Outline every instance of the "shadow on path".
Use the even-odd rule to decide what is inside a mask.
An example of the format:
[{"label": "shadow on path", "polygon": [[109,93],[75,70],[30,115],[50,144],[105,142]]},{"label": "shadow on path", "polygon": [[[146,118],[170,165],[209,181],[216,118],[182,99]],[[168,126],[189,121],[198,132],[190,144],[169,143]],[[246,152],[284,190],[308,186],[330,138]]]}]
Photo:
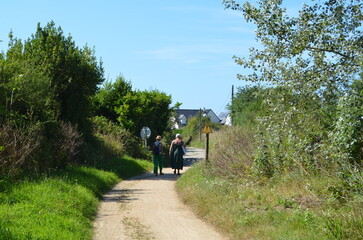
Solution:
[{"label": "shadow on path", "polygon": [[[144,194],[153,194],[146,189],[118,188],[117,185],[115,187],[104,195],[102,199],[105,202],[113,202],[130,203],[135,200],[138,200],[137,195]],[[170,168],[164,168],[164,175],[153,176],[155,175],[150,172],[145,173],[141,175],[135,176],[122,181],[126,183],[140,180],[147,181],[176,181],[183,173],[182,171],[180,176],[173,173]],[[184,156],[184,166],[189,167],[195,163],[200,161],[200,160],[204,159],[204,152],[202,149],[192,148],[187,148],[187,152]]]}]

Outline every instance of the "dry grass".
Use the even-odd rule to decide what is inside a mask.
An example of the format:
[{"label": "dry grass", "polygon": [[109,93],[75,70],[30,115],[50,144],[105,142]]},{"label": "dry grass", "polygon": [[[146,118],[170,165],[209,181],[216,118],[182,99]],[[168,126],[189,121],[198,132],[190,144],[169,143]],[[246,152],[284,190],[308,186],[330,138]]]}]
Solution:
[{"label": "dry grass", "polygon": [[322,225],[316,224],[319,214],[314,213],[315,209],[319,213],[323,206],[319,206],[319,200],[314,198],[314,194],[303,188],[302,189],[298,178],[288,180],[278,184],[274,184],[270,182],[252,182],[248,179],[227,179],[210,175],[209,167],[202,163],[200,163],[182,176],[178,181],[178,190],[184,201],[193,208],[196,213],[207,221],[214,225],[221,231],[226,233],[230,239],[326,239],[321,231]]},{"label": "dry grass", "polygon": [[213,134],[211,139],[213,146],[213,151],[211,152],[210,163],[215,174],[223,176],[239,177],[244,175],[249,172],[253,162],[252,155],[254,151],[253,142],[253,134],[247,130],[237,127],[227,128],[222,131],[217,132]]},{"label": "dry grass", "polygon": [[338,175],[327,172],[305,174],[300,171],[293,171],[276,174],[271,178],[260,176],[251,170],[253,166],[253,138],[248,132],[238,128],[232,128],[213,134],[211,140],[213,147],[210,156],[209,163],[200,162],[182,176],[177,183],[177,188],[183,200],[194,209],[196,213],[228,235],[232,239],[320,239],[363,239],[363,203],[361,195],[357,195],[355,199],[346,199],[342,202],[336,198],[336,194],[340,194],[340,188],[332,188],[339,192],[332,192],[331,188],[338,185],[340,181]]}]

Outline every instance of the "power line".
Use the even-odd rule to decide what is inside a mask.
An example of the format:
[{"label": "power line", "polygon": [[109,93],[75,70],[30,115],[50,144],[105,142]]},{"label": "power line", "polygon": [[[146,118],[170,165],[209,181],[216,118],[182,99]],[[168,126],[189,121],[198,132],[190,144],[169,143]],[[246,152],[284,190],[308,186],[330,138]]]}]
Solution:
[{"label": "power line", "polygon": [[231,97],[231,93],[228,91],[227,97],[225,98],[223,106],[220,107],[216,113],[220,114],[219,113],[221,112],[222,108],[225,108],[226,107],[228,102],[230,101]]}]

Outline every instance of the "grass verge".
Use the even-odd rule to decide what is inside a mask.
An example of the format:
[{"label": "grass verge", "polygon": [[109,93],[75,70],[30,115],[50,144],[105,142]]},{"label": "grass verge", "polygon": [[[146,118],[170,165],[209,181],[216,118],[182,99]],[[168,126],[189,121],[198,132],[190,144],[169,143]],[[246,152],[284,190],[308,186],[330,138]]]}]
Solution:
[{"label": "grass verge", "polygon": [[104,170],[99,170],[95,168],[83,167],[68,167],[49,176],[46,176],[35,179],[30,179],[19,182],[12,182],[4,180],[0,180],[0,240],[47,239],[92,239],[92,222],[97,210],[100,196],[109,189],[121,179],[125,179],[144,172],[151,169],[152,164],[149,162],[126,157],[124,158],[116,158],[108,162],[106,166],[102,166]]},{"label": "grass verge", "polygon": [[288,175],[280,178],[258,182],[253,182],[246,178],[241,178],[232,180],[211,175],[203,161],[195,165],[180,178],[177,183],[177,189],[184,202],[192,207],[197,214],[224,232],[232,239],[343,239],[363,239],[363,200],[361,196],[346,202],[337,202],[325,192],[332,180],[327,176],[303,178],[299,176]]}]

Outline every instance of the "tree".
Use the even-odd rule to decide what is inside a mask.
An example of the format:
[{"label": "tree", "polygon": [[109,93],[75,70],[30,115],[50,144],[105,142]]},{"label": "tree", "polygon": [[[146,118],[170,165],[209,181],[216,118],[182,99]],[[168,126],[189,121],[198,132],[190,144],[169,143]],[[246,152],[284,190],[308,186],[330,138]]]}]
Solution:
[{"label": "tree", "polygon": [[327,1],[323,4],[318,3],[312,6],[304,5],[298,18],[291,18],[286,15],[286,9],[280,8],[282,0],[259,0],[259,8],[253,6],[247,1],[242,7],[234,1],[224,1],[226,7],[241,10],[248,22],[253,22],[257,27],[256,36],[264,48],[262,51],[252,48],[249,59],[235,57],[236,62],[240,65],[253,69],[253,73],[245,76],[239,75],[239,79],[255,82],[267,82],[280,85],[287,85],[299,92],[320,90],[321,94],[327,96],[344,87],[357,77],[358,73],[362,72],[362,47],[363,40],[361,28],[363,17],[361,4],[354,4],[354,0],[347,1],[341,0]]},{"label": "tree", "polygon": [[9,35],[9,48],[6,53],[0,55],[0,121],[1,127],[0,136],[2,140],[0,153],[5,172],[9,169],[16,169],[12,172],[45,170],[62,167],[69,163],[74,163],[79,160],[80,152],[85,145],[83,140],[89,140],[90,129],[89,118],[92,113],[91,109],[92,105],[91,99],[98,88],[98,84],[104,82],[102,64],[97,62],[93,51],[86,46],[82,49],[77,47],[70,36],[64,37],[63,32],[60,27],[56,28],[52,22],[43,28],[38,23],[37,32],[24,42],[14,37],[11,31]]},{"label": "tree", "polygon": [[362,166],[363,162],[363,88],[363,80],[361,79],[354,82],[351,87],[346,93],[346,94],[339,99],[337,120],[331,133],[331,139],[332,145],[328,150],[331,155],[332,153],[332,158],[338,158],[350,163],[354,166]]},{"label": "tree", "polygon": [[151,139],[154,139],[159,133],[159,135],[171,128],[169,125],[172,109],[169,107],[171,103],[171,96],[165,94],[156,90],[151,91],[136,91],[130,92],[124,97],[123,102],[116,110],[119,115],[118,120],[120,123],[120,125],[124,127],[134,134],[138,136],[142,127],[147,126],[151,129],[152,133]]},{"label": "tree", "polygon": [[5,85],[5,71],[4,69],[5,61],[3,53],[0,53],[0,124],[2,124],[5,122],[6,116],[6,99],[7,89]]},{"label": "tree", "polygon": [[114,83],[106,82],[102,88],[98,92],[95,97],[96,115],[105,117],[113,122],[118,123],[117,119],[118,117],[117,108],[123,104],[123,100],[127,93],[132,92],[132,86],[130,82],[126,81],[123,76],[119,76]]},{"label": "tree", "polygon": [[232,119],[233,117],[234,124],[242,126],[255,126],[258,116],[266,115],[267,111],[266,107],[263,106],[263,101],[268,91],[262,87],[258,86],[248,87],[238,88],[238,90],[235,98],[233,99],[232,106],[230,106],[230,110],[233,109],[233,114]]},{"label": "tree", "polygon": [[363,5],[353,0],[329,0],[322,3],[317,3],[310,6],[304,5],[300,11],[298,17],[289,17],[281,6],[282,0],[259,0],[257,8],[248,2],[241,6],[233,0],[224,2],[226,8],[242,11],[245,18],[248,22],[252,22],[257,26],[256,37],[262,46],[262,50],[251,47],[249,58],[234,57],[237,64],[252,70],[252,74],[238,75],[241,80],[282,88],[266,98],[264,102],[270,110],[270,114],[260,119],[260,156],[269,156],[268,166],[281,170],[292,167],[297,167],[302,170],[317,169],[323,165],[324,155],[320,150],[337,121],[337,107],[339,100],[353,82],[361,77],[363,63],[362,45],[363,41],[361,27],[363,18],[362,9]]},{"label": "tree", "polygon": [[[22,44],[20,40],[13,38],[12,33],[10,35],[10,47],[6,56],[6,61],[10,70],[8,76],[8,83],[15,88],[17,98],[28,102],[21,105],[26,109],[35,108],[45,111],[52,109],[52,116],[53,120],[62,120],[67,121],[77,126],[83,133],[88,131],[88,119],[91,115],[91,104],[90,97],[94,95],[98,87],[97,86],[104,81],[102,63],[98,63],[94,54],[94,50],[89,49],[87,46],[82,49],[78,48],[70,36],[65,37],[61,28],[56,28],[53,21],[43,28],[38,24],[36,33]],[[29,89],[32,84],[36,93],[31,96]],[[35,107],[35,103],[41,104]],[[19,91],[22,91],[22,96]]]},{"label": "tree", "polygon": [[114,83],[106,82],[104,85],[98,92],[95,97],[96,113],[98,115],[103,116],[112,121],[119,124],[120,126],[129,131],[135,136],[139,136],[142,127],[147,126],[151,129],[152,133],[151,139],[161,134],[170,128],[169,123],[173,108],[169,107],[171,103],[171,97],[157,90],[149,91],[134,91],[130,82],[126,81],[123,76],[119,76]]},{"label": "tree", "polygon": [[[189,118],[187,124],[183,130],[183,135],[185,135],[184,137],[190,136],[192,139],[197,139],[200,135],[203,128],[208,125],[214,131],[219,130],[221,126],[222,125],[212,122],[209,116],[194,116],[196,117]],[[200,114],[202,114],[203,115],[201,111]]]}]

